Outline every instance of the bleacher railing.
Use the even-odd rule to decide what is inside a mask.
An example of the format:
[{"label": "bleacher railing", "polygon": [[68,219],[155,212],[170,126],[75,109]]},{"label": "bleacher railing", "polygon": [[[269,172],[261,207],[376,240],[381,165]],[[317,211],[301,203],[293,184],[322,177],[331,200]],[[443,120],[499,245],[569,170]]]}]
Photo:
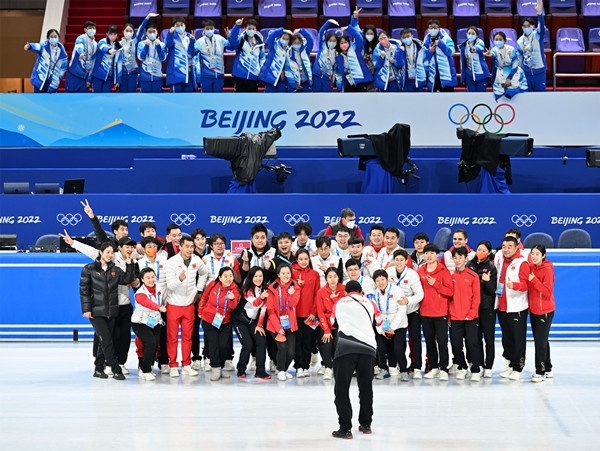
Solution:
[{"label": "bleacher railing", "polygon": [[567,73],[563,72],[561,73],[557,72],[557,63],[558,57],[596,57],[600,57],[600,52],[555,52],[553,56],[553,91],[556,91],[557,87],[557,78],[600,78],[600,73]]}]

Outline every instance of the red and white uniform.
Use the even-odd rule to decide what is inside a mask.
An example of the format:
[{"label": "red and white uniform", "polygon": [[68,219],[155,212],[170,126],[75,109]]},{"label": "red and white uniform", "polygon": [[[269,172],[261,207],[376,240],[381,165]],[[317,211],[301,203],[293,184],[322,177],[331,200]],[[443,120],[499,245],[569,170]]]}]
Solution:
[{"label": "red and white uniform", "polygon": [[[396,330],[400,328],[408,328],[407,305],[401,305],[397,303],[403,296],[402,290],[394,285],[388,284],[385,290],[382,291],[378,288],[375,294],[375,302],[384,320],[388,322],[391,330]],[[378,332],[382,334],[382,329],[378,327]]]},{"label": "red and white uniform", "polygon": [[236,274],[240,275],[240,270],[238,261],[234,255],[229,252],[224,254],[219,258],[215,256],[213,252],[203,257],[202,259],[208,270],[208,275],[207,284],[217,279],[220,269],[224,267],[231,267]]},{"label": "red and white uniform", "polygon": [[[431,273],[427,269],[427,265],[424,265],[417,270],[417,274],[419,275],[424,292],[424,296],[420,308],[420,315],[430,317],[443,317],[448,315],[448,304],[450,299],[453,295],[453,284],[450,272],[444,265],[438,262],[436,267]],[[430,276],[436,280],[433,286],[429,284],[427,276]]]},{"label": "red and white uniform", "polygon": [[[341,258],[336,256],[331,252],[330,255],[325,259],[319,256],[312,257],[311,261],[313,269],[319,274],[320,280],[320,287],[326,286],[325,271],[327,268],[332,267],[338,269],[340,266]],[[325,269],[321,268],[324,267]]]},{"label": "red and white uniform", "polygon": [[[451,274],[454,273],[456,267],[452,257],[452,252],[455,248],[453,245],[450,249],[444,252],[441,257],[441,261],[447,268]],[[472,260],[476,254],[474,250],[465,245],[468,252],[467,261]]]},{"label": "red and white uniform", "polygon": [[416,271],[407,266],[401,274],[398,274],[395,267],[387,268],[390,283],[394,285],[400,289],[405,297],[408,299],[407,314],[410,314],[419,311],[420,304],[424,296],[424,293],[420,278]]},{"label": "red and white uniform", "polygon": [[455,271],[452,275],[453,285],[453,295],[449,304],[449,312],[450,320],[457,321],[472,320],[478,318],[478,312],[481,299],[481,293],[480,282],[478,274],[466,267],[463,271]]},{"label": "red and white uniform", "polygon": [[[512,258],[507,259],[502,255],[494,261],[498,272],[498,285],[503,284],[502,296],[496,296],[498,308],[501,312],[513,313],[520,312],[529,308],[528,295],[528,279],[530,272],[530,266],[526,259],[522,256],[519,249]],[[513,289],[506,287],[506,281],[510,279],[513,284]]]},{"label": "red and white uniform", "polygon": [[156,325],[161,323],[161,316],[158,310],[161,305],[164,305],[162,295],[159,289],[157,291],[157,286],[151,287],[147,287],[144,283],[135,294],[135,309],[131,319],[131,323],[147,324],[149,317],[153,317]]},{"label": "red and white uniform", "polygon": [[[212,324],[217,313],[223,315],[222,324],[230,323],[231,311],[237,306],[239,299],[239,292],[235,283],[231,283],[230,287],[223,287],[220,281],[216,281],[211,283],[203,293],[201,299],[198,309],[198,313],[202,320]],[[228,299],[232,293],[235,299]]]},{"label": "red and white uniform", "polygon": [[257,326],[264,327],[264,321],[266,314],[266,301],[261,298],[262,291],[261,287],[255,287],[249,290],[244,294],[244,298],[246,301],[244,308],[245,313],[249,319],[253,320],[258,318]]}]

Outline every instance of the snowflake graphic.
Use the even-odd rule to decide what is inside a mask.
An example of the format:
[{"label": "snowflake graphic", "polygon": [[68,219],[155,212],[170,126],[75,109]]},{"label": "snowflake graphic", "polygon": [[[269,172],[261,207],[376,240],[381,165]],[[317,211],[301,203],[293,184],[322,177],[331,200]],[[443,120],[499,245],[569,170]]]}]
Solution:
[{"label": "snowflake graphic", "polygon": [[17,128],[19,132],[24,132],[26,128],[23,124],[19,124]]}]

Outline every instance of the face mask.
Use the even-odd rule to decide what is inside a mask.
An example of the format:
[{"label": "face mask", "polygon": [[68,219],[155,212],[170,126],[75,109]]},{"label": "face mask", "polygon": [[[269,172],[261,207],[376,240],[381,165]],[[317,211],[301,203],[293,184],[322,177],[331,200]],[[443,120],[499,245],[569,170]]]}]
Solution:
[{"label": "face mask", "polygon": [[250,29],[251,30],[246,30],[246,35],[250,37],[251,37],[255,36],[256,32],[256,30]]},{"label": "face mask", "polygon": [[280,42],[281,46],[285,48],[287,48],[289,44],[289,42],[290,41],[286,40],[281,39]]},{"label": "face mask", "polygon": [[349,221],[346,223],[346,227],[350,229],[354,228],[356,222],[354,221]]},{"label": "face mask", "polygon": [[124,36],[126,39],[131,39],[133,35],[133,32],[126,32],[125,31]]},{"label": "face mask", "polygon": [[349,47],[349,44],[347,43],[342,43],[341,42],[340,47],[342,51],[347,51]]},{"label": "face mask", "polygon": [[468,34],[467,36],[467,40],[470,42],[474,42],[477,38],[477,36],[473,34]]},{"label": "face mask", "polygon": [[373,41],[374,37],[374,35],[372,34],[366,34],[365,37],[368,42],[369,42]]},{"label": "face mask", "polygon": [[49,43],[52,45],[56,45],[58,42],[58,38],[49,38]]},{"label": "face mask", "polygon": [[433,28],[429,30],[429,33],[431,37],[437,37],[439,33],[439,29],[435,28]]},{"label": "face mask", "polygon": [[185,27],[183,26],[178,26],[180,27],[176,27],[175,30],[176,33],[181,34],[185,32]]},{"label": "face mask", "polygon": [[524,34],[528,36],[528,35],[532,35],[530,34],[532,33],[534,29],[531,27],[527,28],[523,28],[523,30]]},{"label": "face mask", "polygon": [[212,37],[214,34],[214,29],[208,29],[204,31],[204,35],[208,37]]},{"label": "face mask", "polygon": [[404,44],[404,45],[408,46],[412,44],[412,38],[408,37],[407,38],[403,38],[402,41]]},{"label": "face mask", "polygon": [[502,48],[504,45],[504,41],[500,40],[496,40],[498,41],[494,41],[494,43],[497,49],[498,48]]},{"label": "face mask", "polygon": [[95,29],[87,29],[86,34],[91,38],[95,37],[96,31]]},{"label": "face mask", "polygon": [[145,250],[145,251],[148,257],[153,257],[157,255],[158,249],[156,248],[149,248]]},{"label": "face mask", "polygon": [[299,51],[302,47],[302,45],[300,44],[293,44],[292,47],[294,50],[298,50]]},{"label": "face mask", "polygon": [[489,252],[476,251],[476,255],[479,260],[483,260],[487,258],[489,256]]},{"label": "face mask", "polygon": [[151,33],[147,34],[148,39],[152,41],[154,41],[156,39],[157,35],[156,33]]},{"label": "face mask", "polygon": [[328,41],[327,44],[328,48],[333,50],[334,49],[336,48],[337,44],[336,42],[332,41]]}]

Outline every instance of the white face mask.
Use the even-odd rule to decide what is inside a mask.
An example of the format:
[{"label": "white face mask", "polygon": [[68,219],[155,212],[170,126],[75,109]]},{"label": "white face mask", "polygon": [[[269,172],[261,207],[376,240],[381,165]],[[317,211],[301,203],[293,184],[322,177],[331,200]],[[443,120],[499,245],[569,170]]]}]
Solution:
[{"label": "white face mask", "polygon": [[372,34],[366,34],[365,37],[368,42],[369,42],[373,41],[374,37],[374,35]]},{"label": "white face mask", "polygon": [[354,227],[356,223],[355,221],[349,221],[346,223],[346,227],[350,229],[354,228]]},{"label": "white face mask", "polygon": [[133,36],[133,32],[124,32],[124,37],[127,39],[131,39]]}]

